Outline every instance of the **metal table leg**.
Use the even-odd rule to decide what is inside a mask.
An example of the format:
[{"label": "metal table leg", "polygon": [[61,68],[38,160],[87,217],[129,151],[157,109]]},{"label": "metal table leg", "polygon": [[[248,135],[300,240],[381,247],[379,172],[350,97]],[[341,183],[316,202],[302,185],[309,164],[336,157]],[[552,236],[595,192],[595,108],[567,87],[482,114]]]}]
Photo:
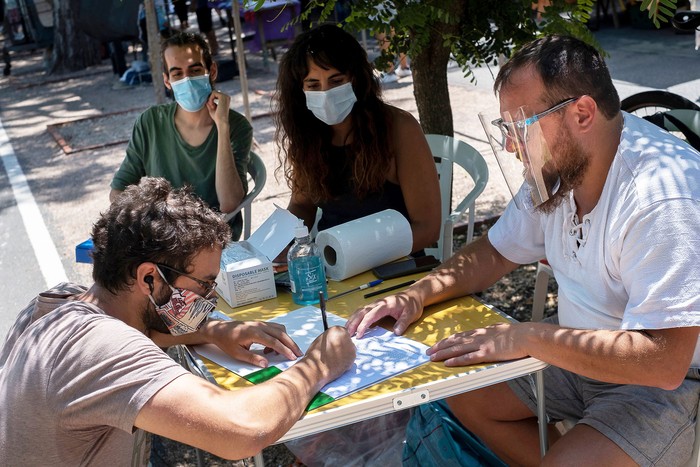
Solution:
[{"label": "metal table leg", "polygon": [[537,408],[537,412],[539,431],[540,449],[542,457],[545,455],[548,447],[548,427],[545,409],[544,379],[542,370],[535,372]]}]

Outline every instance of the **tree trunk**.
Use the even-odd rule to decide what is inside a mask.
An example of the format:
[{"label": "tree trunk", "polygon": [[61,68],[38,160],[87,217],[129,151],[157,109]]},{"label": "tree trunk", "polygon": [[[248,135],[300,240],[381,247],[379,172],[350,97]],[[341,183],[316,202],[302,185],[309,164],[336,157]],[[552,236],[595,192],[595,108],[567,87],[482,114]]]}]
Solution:
[{"label": "tree trunk", "polygon": [[148,40],[149,65],[151,70],[152,81],[154,89],[155,99],[157,104],[162,104],[166,103],[165,86],[162,77],[163,66],[160,52],[161,42],[161,38],[159,28],[157,15],[154,0],[145,0],[144,3]]},{"label": "tree trunk", "polygon": [[[428,45],[410,59],[413,77],[414,93],[421,125],[425,134],[438,134],[454,136],[453,121],[447,78],[447,66],[450,55],[450,50],[443,46],[443,36],[447,34],[457,34],[459,26],[442,23],[436,23],[429,28],[431,32]],[[465,2],[461,0],[449,2],[450,16],[455,17],[461,17],[465,8]]]},{"label": "tree trunk", "polygon": [[[418,54],[411,58],[411,64],[414,88],[414,94],[421,125],[425,134],[439,134],[453,136],[453,120],[447,78],[447,67],[450,51],[443,47],[441,37],[431,39],[429,46],[422,49]],[[431,34],[439,36],[438,31]]]},{"label": "tree trunk", "polygon": [[54,0],[53,4],[54,34],[54,42],[48,69],[50,74],[82,70],[90,66],[101,64],[100,47],[99,42],[85,34],[77,28],[77,17],[79,10],[79,0]]}]

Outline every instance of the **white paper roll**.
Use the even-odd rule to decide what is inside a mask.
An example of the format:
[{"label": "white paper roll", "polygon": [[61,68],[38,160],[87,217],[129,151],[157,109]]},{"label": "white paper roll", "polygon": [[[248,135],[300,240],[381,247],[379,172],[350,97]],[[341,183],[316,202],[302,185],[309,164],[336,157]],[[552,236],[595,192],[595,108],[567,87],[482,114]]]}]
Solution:
[{"label": "white paper roll", "polygon": [[342,280],[368,270],[379,265],[407,256],[412,250],[412,233],[409,222],[403,215],[394,210],[385,210],[378,213],[354,220],[319,232],[315,240],[321,252],[326,268],[326,274],[330,279]]}]

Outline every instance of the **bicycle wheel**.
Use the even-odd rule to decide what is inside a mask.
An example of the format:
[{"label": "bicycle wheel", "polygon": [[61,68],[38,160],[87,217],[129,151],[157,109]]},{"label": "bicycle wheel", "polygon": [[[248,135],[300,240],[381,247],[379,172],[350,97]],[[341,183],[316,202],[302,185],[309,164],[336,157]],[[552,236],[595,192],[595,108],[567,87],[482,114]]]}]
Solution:
[{"label": "bicycle wheel", "polygon": [[[678,125],[685,123],[682,119],[674,124],[675,120],[671,118],[673,116],[665,114],[667,111],[681,109],[690,110],[700,112],[700,107],[691,101],[681,96],[665,91],[647,91],[630,96],[621,102],[621,109],[641,117],[658,126],[668,131],[675,136],[686,141],[692,146],[700,151],[700,144],[699,137],[691,127],[678,127]],[[676,114],[675,119],[680,118]]]},{"label": "bicycle wheel", "polygon": [[676,109],[681,109],[700,110],[700,107],[693,102],[683,97],[667,91],[653,90],[655,91],[647,91],[635,94],[626,98],[621,101],[621,109],[627,112],[632,113],[641,117],[645,117],[669,110]]}]

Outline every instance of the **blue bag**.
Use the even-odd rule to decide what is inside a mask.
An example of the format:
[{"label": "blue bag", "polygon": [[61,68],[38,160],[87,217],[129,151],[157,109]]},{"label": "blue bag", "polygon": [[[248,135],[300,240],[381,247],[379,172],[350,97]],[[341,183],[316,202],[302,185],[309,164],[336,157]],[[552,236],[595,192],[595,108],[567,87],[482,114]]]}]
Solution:
[{"label": "blue bag", "polygon": [[406,441],[404,447],[402,465],[408,467],[473,467],[477,466],[508,467],[480,439],[461,425],[452,414],[444,400],[421,405],[415,408],[406,430]]}]

